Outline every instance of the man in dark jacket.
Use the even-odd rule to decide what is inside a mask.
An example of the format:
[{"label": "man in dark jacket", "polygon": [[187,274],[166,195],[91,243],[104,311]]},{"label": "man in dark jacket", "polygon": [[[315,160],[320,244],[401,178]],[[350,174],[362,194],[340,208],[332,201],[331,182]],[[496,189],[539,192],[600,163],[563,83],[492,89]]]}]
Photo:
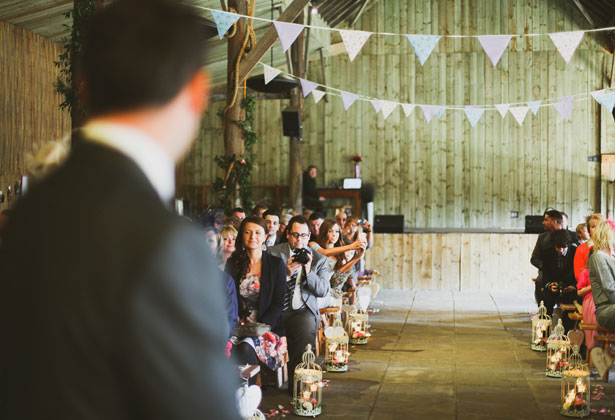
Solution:
[{"label": "man in dark jacket", "polygon": [[321,213],[323,213],[323,207],[325,198],[318,195],[318,192],[316,188],[316,182],[317,170],[316,166],[310,165],[303,175],[303,204],[304,208],[312,209]]}]

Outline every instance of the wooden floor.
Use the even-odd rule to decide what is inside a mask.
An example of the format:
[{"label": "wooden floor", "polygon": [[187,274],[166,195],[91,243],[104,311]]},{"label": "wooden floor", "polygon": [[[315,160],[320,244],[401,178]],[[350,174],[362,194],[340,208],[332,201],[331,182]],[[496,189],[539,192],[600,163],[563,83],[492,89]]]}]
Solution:
[{"label": "wooden floor", "polygon": [[[431,419],[564,419],[559,413],[560,380],[544,377],[545,353],[532,352],[529,347],[530,314],[536,307],[531,294],[488,293],[414,292],[382,291],[372,306],[381,311],[370,315],[372,339],[366,346],[352,346],[349,373],[325,373],[324,378],[330,381],[324,389],[322,419],[372,420]],[[283,392],[273,388],[265,388],[261,409],[265,414],[280,406],[290,409],[290,398]],[[592,378],[592,390],[598,384],[603,386],[606,395],[592,402],[592,408],[615,413],[615,383],[604,384]],[[589,418],[608,418],[603,414],[596,413]],[[291,414],[285,417],[299,418]],[[269,418],[278,419],[280,414]]]}]

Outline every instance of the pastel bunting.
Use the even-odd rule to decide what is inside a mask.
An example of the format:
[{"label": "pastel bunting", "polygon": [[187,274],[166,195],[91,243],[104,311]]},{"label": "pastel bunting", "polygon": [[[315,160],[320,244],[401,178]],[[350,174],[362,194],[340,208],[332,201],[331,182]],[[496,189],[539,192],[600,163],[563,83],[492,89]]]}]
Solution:
[{"label": "pastel bunting", "polygon": [[264,72],[264,81],[266,85],[278,75],[282,72],[281,71],[265,64],[263,64]]},{"label": "pastel bunting", "polygon": [[216,25],[218,31],[219,39],[222,39],[231,26],[241,17],[240,15],[223,11],[215,10],[209,10],[212,16]]},{"label": "pastel bunting", "polygon": [[489,58],[495,68],[508,45],[513,35],[485,35],[483,36],[479,36],[478,39],[485,52]]},{"label": "pastel bunting", "polygon": [[548,35],[567,64],[576,50],[584,34],[584,31],[572,31],[570,32],[565,32],[551,33]]},{"label": "pastel bunting", "polygon": [[555,103],[552,105],[557,111],[564,121],[568,120],[572,111],[574,96],[568,96],[560,99],[559,102]]},{"label": "pastel bunting", "polygon": [[358,98],[358,95],[349,92],[341,91],[340,90],[340,94],[344,107],[345,110],[348,110],[352,105]]},{"label": "pastel bunting", "polygon": [[287,22],[274,21],[274,25],[278,34],[282,47],[283,51],[286,52],[290,47],[302,31],[305,26],[301,25]]},{"label": "pastel bunting", "polygon": [[467,106],[463,109],[472,127],[475,127],[478,122],[482,116],[484,112],[484,109],[479,108],[471,106]]},{"label": "pastel bunting", "polygon": [[338,30],[341,36],[349,56],[350,61],[353,61],[364,45],[372,33],[363,31],[342,30]]},{"label": "pastel bunting", "polygon": [[311,81],[300,78],[300,83],[302,88],[303,96],[304,98],[312,92],[319,84]]},{"label": "pastel bunting", "polygon": [[413,48],[416,55],[421,65],[423,65],[434,49],[441,37],[436,35],[405,35]]},{"label": "pastel bunting", "polygon": [[522,125],[525,118],[529,109],[529,107],[525,106],[520,106],[518,107],[511,107],[510,106],[509,111],[513,116],[520,126],[521,125]]}]

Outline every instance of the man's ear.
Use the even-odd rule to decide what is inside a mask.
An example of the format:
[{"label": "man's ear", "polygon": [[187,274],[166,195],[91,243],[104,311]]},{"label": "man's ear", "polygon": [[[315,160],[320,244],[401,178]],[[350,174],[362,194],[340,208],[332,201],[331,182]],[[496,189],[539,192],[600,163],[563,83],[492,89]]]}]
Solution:
[{"label": "man's ear", "polygon": [[193,76],[189,83],[190,101],[190,106],[196,113],[201,114],[206,111],[209,98],[210,84],[210,75],[204,70],[198,70]]}]

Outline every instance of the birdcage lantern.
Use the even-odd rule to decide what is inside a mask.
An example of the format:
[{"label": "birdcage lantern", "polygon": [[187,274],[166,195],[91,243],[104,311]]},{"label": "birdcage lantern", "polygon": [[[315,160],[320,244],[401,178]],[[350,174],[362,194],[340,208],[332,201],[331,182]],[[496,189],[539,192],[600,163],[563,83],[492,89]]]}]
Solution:
[{"label": "birdcage lantern", "polygon": [[541,301],[537,314],[532,317],[532,328],[531,349],[535,351],[546,351],[546,343],[550,333],[552,323],[551,318],[547,313],[547,311],[543,301]]},{"label": "birdcage lantern", "polygon": [[301,416],[310,416],[314,417],[321,414],[322,407],[321,403],[322,399],[322,387],[323,387],[321,367],[315,363],[315,356],[312,350],[312,346],[308,344],[301,363],[296,367],[294,373],[293,396],[293,406],[295,414]]},{"label": "birdcage lantern", "polygon": [[570,341],[566,335],[561,319],[559,319],[557,326],[553,328],[553,333],[547,338],[547,352],[545,376],[557,378],[561,377],[562,371],[568,364],[571,346]]},{"label": "birdcage lantern", "polygon": [[369,336],[368,314],[364,311],[358,308],[355,312],[348,314],[347,327],[347,331],[349,336],[349,340],[351,344],[359,345],[366,344]]},{"label": "birdcage lantern", "polygon": [[346,372],[348,369],[348,359],[350,354],[348,350],[349,337],[342,325],[340,317],[338,316],[331,327],[327,327],[324,332],[325,338],[325,367],[327,372]]},{"label": "birdcage lantern", "polygon": [[573,354],[570,357],[568,365],[562,370],[561,379],[561,408],[560,413],[565,416],[572,417],[587,417],[590,413],[590,372],[587,364],[583,363],[578,346],[574,346]]}]

